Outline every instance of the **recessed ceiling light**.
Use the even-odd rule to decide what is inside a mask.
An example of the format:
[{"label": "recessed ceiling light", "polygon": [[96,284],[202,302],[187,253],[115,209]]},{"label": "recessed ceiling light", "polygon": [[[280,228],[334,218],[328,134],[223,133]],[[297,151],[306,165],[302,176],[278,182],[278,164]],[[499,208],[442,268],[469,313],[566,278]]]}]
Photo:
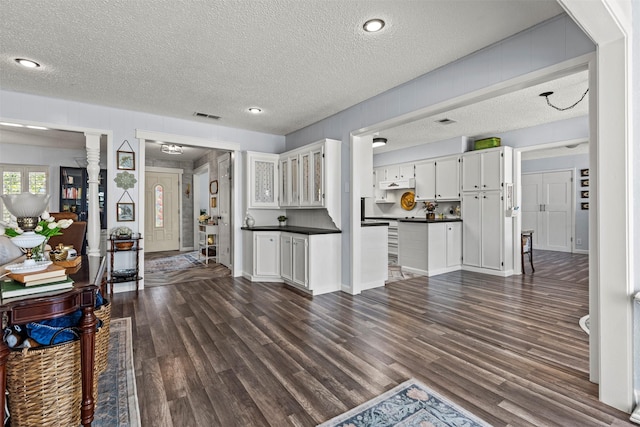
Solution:
[{"label": "recessed ceiling light", "polygon": [[24,125],[15,123],[5,122],[0,122],[0,125],[11,127],[24,127]]},{"label": "recessed ceiling light", "polygon": [[366,32],[375,32],[379,31],[385,26],[385,22],[381,19],[371,19],[364,23],[363,28]]},{"label": "recessed ceiling light", "polygon": [[29,125],[25,126],[30,129],[41,130],[48,130],[48,128],[41,126]]},{"label": "recessed ceiling light", "polygon": [[19,64],[25,67],[30,68],[36,68],[40,67],[40,64],[34,61],[28,59],[20,58],[16,58],[15,61]]},{"label": "recessed ceiling light", "polygon": [[248,109],[249,112],[253,114],[257,114],[262,113],[262,109],[256,107],[252,107]]}]

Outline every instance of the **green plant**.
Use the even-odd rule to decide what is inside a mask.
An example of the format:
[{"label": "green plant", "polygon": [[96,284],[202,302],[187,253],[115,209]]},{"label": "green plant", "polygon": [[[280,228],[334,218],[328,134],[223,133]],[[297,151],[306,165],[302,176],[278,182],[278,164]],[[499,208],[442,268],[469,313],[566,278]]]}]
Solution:
[{"label": "green plant", "polygon": [[277,218],[279,222],[283,222],[287,220],[287,217],[283,215],[279,215],[281,216],[277,216],[279,217]]}]

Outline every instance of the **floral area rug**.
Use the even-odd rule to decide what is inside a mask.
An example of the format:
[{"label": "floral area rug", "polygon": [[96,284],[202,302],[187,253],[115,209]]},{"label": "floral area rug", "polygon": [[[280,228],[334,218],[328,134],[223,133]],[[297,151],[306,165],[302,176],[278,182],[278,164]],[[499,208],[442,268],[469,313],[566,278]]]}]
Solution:
[{"label": "floral area rug", "polygon": [[190,267],[204,265],[203,262],[198,259],[198,251],[187,253],[149,260],[145,260],[145,273],[150,273],[183,270]]},{"label": "floral area rug", "polygon": [[107,369],[100,376],[98,386],[98,398],[92,426],[99,427],[140,427],[140,418],[133,361],[131,318],[127,318],[111,319],[110,328],[110,337]]},{"label": "floral area rug", "polygon": [[414,379],[410,379],[378,397],[322,424],[317,427],[395,427],[447,427],[451,426],[480,427],[489,427],[490,425],[446,399]]}]

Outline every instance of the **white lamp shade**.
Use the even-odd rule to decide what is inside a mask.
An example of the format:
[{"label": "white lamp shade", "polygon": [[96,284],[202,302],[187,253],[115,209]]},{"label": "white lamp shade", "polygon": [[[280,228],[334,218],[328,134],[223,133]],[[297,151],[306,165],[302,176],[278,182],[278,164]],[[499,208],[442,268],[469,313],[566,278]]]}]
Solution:
[{"label": "white lamp shade", "polygon": [[19,194],[6,194],[1,196],[5,206],[10,213],[17,218],[32,217],[39,217],[46,209],[49,202],[50,195],[34,194],[27,192],[23,192]]}]

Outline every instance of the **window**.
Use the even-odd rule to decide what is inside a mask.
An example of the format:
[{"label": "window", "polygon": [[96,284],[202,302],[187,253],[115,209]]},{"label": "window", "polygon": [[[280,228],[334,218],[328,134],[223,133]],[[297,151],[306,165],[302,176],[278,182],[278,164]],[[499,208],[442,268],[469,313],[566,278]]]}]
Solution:
[{"label": "window", "polygon": [[154,206],[155,214],[155,228],[163,228],[163,215],[164,195],[163,186],[158,184],[154,188],[155,202]]},{"label": "window", "polygon": [[[2,194],[17,194],[23,192],[30,192],[36,194],[47,194],[48,190],[48,179],[49,167],[47,166],[0,164],[0,187],[2,190]],[[0,200],[0,215],[1,220],[6,222],[10,220],[11,215]]]}]

